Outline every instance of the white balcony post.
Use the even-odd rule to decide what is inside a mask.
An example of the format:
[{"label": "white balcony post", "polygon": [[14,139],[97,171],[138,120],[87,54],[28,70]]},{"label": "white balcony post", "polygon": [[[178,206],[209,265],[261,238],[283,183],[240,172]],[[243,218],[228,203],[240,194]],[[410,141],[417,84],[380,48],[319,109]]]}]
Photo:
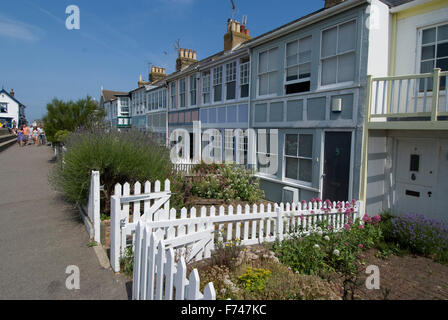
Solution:
[{"label": "white balcony post", "polygon": [[439,100],[440,80],[440,75],[441,69],[439,68],[435,68],[433,74],[433,85],[432,100],[432,104],[431,121],[433,122],[437,121],[438,110]]}]

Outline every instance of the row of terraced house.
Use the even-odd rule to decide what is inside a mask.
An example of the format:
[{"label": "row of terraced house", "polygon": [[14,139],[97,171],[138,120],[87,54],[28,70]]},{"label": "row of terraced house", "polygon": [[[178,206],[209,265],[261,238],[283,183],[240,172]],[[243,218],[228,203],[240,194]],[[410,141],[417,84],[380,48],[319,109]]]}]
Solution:
[{"label": "row of terraced house", "polygon": [[[166,74],[165,69],[152,66],[148,83],[140,78],[137,88],[129,92],[102,90],[101,103],[107,114],[106,121],[113,128],[133,127],[152,132],[168,143],[172,131],[181,128],[189,132],[193,141],[192,150],[202,141],[193,138],[193,123],[200,120],[201,130],[214,129],[224,136],[227,129],[253,129],[264,134],[268,147],[256,151],[269,159],[277,159],[276,173],[263,170],[263,164],[256,162],[255,168],[267,198],[273,201],[297,201],[315,198],[338,200],[361,199],[366,201],[368,213],[374,213],[389,209],[401,213],[423,213],[431,217],[447,220],[443,199],[448,186],[448,105],[446,83],[448,67],[448,2],[443,0],[327,0],[323,8],[264,34],[252,38],[246,26],[229,19],[224,37],[224,50],[198,61],[196,51],[180,48],[174,73]],[[224,141],[221,154],[232,153],[236,159],[236,141],[232,137]],[[271,138],[270,129],[276,129],[278,133]],[[270,148],[274,138],[279,148]],[[247,139],[242,147],[247,150]]]}]

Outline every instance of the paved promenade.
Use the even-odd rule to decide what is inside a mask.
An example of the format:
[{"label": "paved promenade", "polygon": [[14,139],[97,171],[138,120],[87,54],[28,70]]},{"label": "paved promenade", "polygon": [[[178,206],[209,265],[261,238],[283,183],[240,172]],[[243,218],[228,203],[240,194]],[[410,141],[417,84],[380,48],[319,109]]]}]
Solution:
[{"label": "paved promenade", "polygon": [[[55,165],[51,161],[53,154],[51,148],[44,146],[36,147],[32,145],[20,148],[17,144],[0,153],[0,299],[128,299],[125,280],[122,275],[116,275],[110,270],[102,269],[93,249],[87,246],[89,239],[84,226],[74,206],[65,202],[58,193],[53,190],[48,181],[49,169]],[[65,285],[68,276],[65,272],[68,265],[77,265],[80,270],[80,290],[68,290]]]}]

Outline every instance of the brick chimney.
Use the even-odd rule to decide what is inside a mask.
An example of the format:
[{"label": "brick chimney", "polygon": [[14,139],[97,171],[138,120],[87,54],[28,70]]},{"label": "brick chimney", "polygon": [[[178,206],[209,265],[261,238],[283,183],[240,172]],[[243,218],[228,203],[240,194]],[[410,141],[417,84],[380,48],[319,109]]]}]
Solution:
[{"label": "brick chimney", "polygon": [[249,35],[249,30],[243,25],[236,20],[228,19],[227,26],[227,32],[224,36],[224,51],[228,51],[233,49],[238,45],[253,38]]},{"label": "brick chimney", "polygon": [[10,96],[13,97],[14,97],[14,91],[12,88],[10,91]]},{"label": "brick chimney", "polygon": [[152,66],[151,69],[151,71],[149,75],[149,79],[150,83],[153,83],[163,79],[166,77],[166,72],[165,68],[158,67]]},{"label": "brick chimney", "polygon": [[326,9],[334,6],[345,1],[346,0],[325,0],[325,3],[324,8]]},{"label": "brick chimney", "polygon": [[176,60],[176,71],[180,71],[184,69],[190,65],[196,63],[197,61],[197,52],[190,49],[186,49],[180,48],[178,52],[178,57]]},{"label": "brick chimney", "polygon": [[142,80],[142,75],[139,75],[138,87],[141,87],[148,84],[150,83]]}]

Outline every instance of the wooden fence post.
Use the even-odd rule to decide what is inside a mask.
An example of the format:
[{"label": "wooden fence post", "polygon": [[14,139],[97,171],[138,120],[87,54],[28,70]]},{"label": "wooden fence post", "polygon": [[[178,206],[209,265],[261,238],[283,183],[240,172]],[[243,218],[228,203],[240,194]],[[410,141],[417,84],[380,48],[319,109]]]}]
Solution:
[{"label": "wooden fence post", "polygon": [[111,227],[110,234],[110,258],[111,266],[114,272],[120,272],[120,264],[119,260],[120,256],[120,236],[121,232],[120,227],[120,220],[121,216],[120,211],[120,199],[119,195],[113,195],[111,198],[111,224],[110,229]]}]

